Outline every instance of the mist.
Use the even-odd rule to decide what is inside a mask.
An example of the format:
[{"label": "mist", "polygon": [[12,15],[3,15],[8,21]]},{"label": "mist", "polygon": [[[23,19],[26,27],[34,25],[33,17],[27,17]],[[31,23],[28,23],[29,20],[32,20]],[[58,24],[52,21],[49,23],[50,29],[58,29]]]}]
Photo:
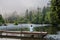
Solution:
[{"label": "mist", "polygon": [[33,10],[34,8],[34,11],[37,7],[44,8],[42,7],[47,6],[47,2],[48,4],[49,0],[0,0],[0,15],[1,13],[4,17],[4,14],[6,16],[7,15],[11,15],[13,13],[11,12],[17,11],[17,14],[22,15],[23,15],[26,10],[26,9]]}]

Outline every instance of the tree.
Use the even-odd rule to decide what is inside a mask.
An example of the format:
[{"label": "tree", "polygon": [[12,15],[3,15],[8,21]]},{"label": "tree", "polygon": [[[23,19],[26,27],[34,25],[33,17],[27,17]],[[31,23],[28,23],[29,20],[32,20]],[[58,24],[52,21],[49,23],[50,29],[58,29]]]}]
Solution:
[{"label": "tree", "polygon": [[49,18],[48,18],[50,15],[50,7],[49,6],[45,7],[44,5],[42,12],[42,17],[43,15],[42,19],[42,23],[48,23],[49,22]]},{"label": "tree", "polygon": [[45,6],[45,12],[46,10],[44,21],[44,23],[49,24],[51,23],[51,20],[50,13],[51,15],[50,8],[48,5],[46,8]]},{"label": "tree", "polygon": [[35,24],[40,24],[40,22],[41,18],[40,20],[41,14],[40,16],[41,12],[41,9],[39,8],[37,8],[37,14],[36,12],[37,16],[36,14]]},{"label": "tree", "polygon": [[56,5],[57,9],[55,10],[57,10],[59,21],[60,19],[60,0],[56,0],[56,3],[57,7]]},{"label": "tree", "polygon": [[57,32],[58,26],[59,23],[60,25],[60,6],[59,8],[60,4],[60,0],[51,0],[51,7],[50,14],[51,22],[52,26],[49,28],[50,32],[50,33],[55,32]]},{"label": "tree", "polygon": [[50,12],[47,12],[45,17],[45,21],[43,21],[47,24],[50,24],[51,22]]},{"label": "tree", "polygon": [[43,16],[42,19],[42,23],[44,23],[46,12],[46,8],[44,7],[42,11]]},{"label": "tree", "polygon": [[60,20],[59,22],[60,18],[60,6],[59,8],[60,4],[60,0],[51,0],[51,18],[52,24],[60,24]]},{"label": "tree", "polygon": [[31,24],[32,22],[33,15],[31,10],[29,13],[29,20]]},{"label": "tree", "polygon": [[28,8],[26,11],[25,20],[28,24]]},{"label": "tree", "polygon": [[1,14],[0,17],[0,24],[1,26],[4,22],[4,20]]}]

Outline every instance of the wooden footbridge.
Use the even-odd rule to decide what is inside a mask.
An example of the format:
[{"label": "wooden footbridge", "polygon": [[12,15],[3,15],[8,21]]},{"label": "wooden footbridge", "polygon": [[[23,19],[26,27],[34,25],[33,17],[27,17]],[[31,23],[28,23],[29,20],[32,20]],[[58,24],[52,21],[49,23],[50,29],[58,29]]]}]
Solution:
[{"label": "wooden footbridge", "polygon": [[0,37],[3,38],[3,37],[6,38],[15,38],[24,40],[27,39],[25,40],[31,39],[32,39],[32,38],[37,40],[38,39],[42,38],[47,35],[47,32],[35,32],[23,31],[0,31]]}]

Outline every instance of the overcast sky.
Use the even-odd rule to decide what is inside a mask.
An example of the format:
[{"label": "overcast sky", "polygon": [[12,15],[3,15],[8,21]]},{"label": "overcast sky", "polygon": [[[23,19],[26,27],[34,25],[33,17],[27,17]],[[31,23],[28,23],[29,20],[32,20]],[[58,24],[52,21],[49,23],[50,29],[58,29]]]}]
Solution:
[{"label": "overcast sky", "polygon": [[21,12],[26,10],[27,9],[32,9],[33,8],[34,9],[38,7],[39,7],[43,8],[41,7],[46,6],[49,0],[0,0],[0,12],[3,12],[3,14],[6,10],[6,12],[10,12],[15,10]]}]

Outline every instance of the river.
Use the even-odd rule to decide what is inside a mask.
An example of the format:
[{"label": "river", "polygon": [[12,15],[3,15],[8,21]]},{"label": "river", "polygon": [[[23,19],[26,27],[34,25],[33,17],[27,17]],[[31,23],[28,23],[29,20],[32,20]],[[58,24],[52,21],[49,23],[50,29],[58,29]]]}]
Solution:
[{"label": "river", "polygon": [[[31,32],[32,30],[33,29],[29,27],[31,27],[31,26],[32,25],[32,27],[38,27],[39,26],[43,27],[44,26],[49,26],[44,24],[42,25],[40,24],[20,24],[16,25],[12,24],[8,24],[7,26],[0,26],[0,30],[6,30],[7,27],[7,31],[9,29],[13,29],[18,28],[16,29],[21,28],[22,25],[22,28],[30,28],[30,29]],[[54,34],[52,35],[48,34],[45,38],[48,40],[60,40],[60,31],[56,33],[58,33],[59,34]],[[21,39],[16,39],[4,38],[0,38],[0,40],[19,40]]]},{"label": "river", "polygon": [[[31,32],[32,30],[33,32],[33,27],[41,27],[48,26],[50,24],[20,24],[16,25],[12,24],[7,24],[7,26],[0,26],[0,30],[9,30],[14,29],[25,28],[29,28]],[[30,26],[32,25],[32,27]]]},{"label": "river", "polygon": [[58,34],[52,34],[54,35],[48,34],[45,38],[48,40],[60,40],[60,31],[58,32],[56,33]]}]

